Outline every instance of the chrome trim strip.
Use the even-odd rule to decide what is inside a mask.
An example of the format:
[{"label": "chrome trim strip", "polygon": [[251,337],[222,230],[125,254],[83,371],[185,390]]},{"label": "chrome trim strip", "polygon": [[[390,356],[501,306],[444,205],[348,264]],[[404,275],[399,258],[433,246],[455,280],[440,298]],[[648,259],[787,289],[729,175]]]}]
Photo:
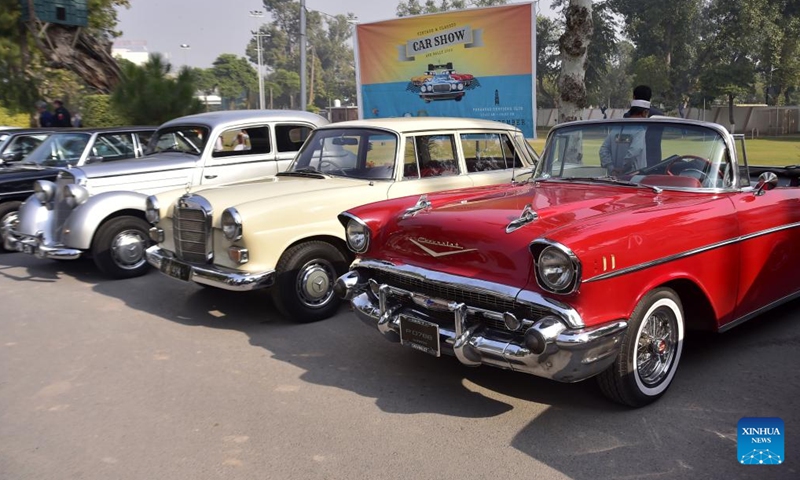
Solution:
[{"label": "chrome trim strip", "polygon": [[0,192],[0,197],[8,196],[12,195],[21,194],[27,194],[35,192],[32,188],[31,190],[16,191],[10,192]]},{"label": "chrome trim strip", "polygon": [[771,303],[732,321],[718,328],[719,333],[724,332],[739,325],[772,309],[796,299],[800,297],[800,291],[798,291],[780,299],[776,300]]},{"label": "chrome trim strip", "polygon": [[408,265],[395,265],[386,261],[363,259],[356,259],[351,266],[351,270],[360,268],[380,270],[389,273],[405,275],[423,281],[432,281],[452,287],[468,290],[474,293],[492,295],[500,297],[507,301],[521,304],[523,306],[532,306],[541,307],[560,317],[568,327],[574,329],[582,328],[586,325],[577,311],[568,305],[535,292],[502,284],[448,274]]},{"label": "chrome trim strip", "polygon": [[800,227],[800,222],[794,222],[796,223],[788,224],[741,236],[708,245],[669,256],[620,269],[616,271],[603,274],[587,279],[583,280],[582,283],[588,283],[607,279],[649,268],[683,258],[691,256],[711,250],[746,241],[751,239],[789,229]]},{"label": "chrome trim strip", "polygon": [[[275,283],[275,270],[256,273],[247,273],[224,269],[214,266],[204,266],[182,261],[180,262],[190,267],[190,281],[222,289],[234,291],[249,291],[269,287]],[[160,271],[162,260],[166,258],[174,258],[171,252],[154,245],[147,249],[145,253],[147,261]]]}]

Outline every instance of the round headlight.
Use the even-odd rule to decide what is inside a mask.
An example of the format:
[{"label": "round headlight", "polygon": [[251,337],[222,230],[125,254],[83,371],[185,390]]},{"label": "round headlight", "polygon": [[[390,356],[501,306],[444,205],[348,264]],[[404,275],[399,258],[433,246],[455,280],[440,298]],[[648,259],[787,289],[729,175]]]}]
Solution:
[{"label": "round headlight", "polygon": [[160,220],[160,210],[156,195],[155,196],[150,195],[146,200],[146,208],[145,213],[147,221],[152,224],[157,224]]},{"label": "round headlight", "polygon": [[369,229],[361,222],[354,219],[350,219],[346,227],[346,237],[348,248],[358,253],[362,253],[367,250],[369,243]]},{"label": "round headlight", "polygon": [[222,231],[226,239],[233,241],[240,239],[242,235],[242,223],[241,218],[238,212],[235,208],[231,207],[223,211],[221,218]]},{"label": "round headlight", "polygon": [[89,196],[88,191],[84,188],[75,184],[68,184],[63,186],[63,194],[65,202],[70,208],[74,208],[86,202]]},{"label": "round headlight", "polygon": [[459,91],[460,90],[463,90],[464,86],[462,83],[459,83],[457,87]]},{"label": "round headlight", "polygon": [[46,203],[53,199],[56,189],[56,185],[52,182],[44,180],[37,180],[34,184],[34,194],[37,199],[42,203]]},{"label": "round headlight", "polygon": [[543,250],[539,256],[537,264],[538,272],[538,277],[542,283],[542,287],[555,292],[562,292],[570,288],[575,278],[575,267],[571,258],[564,252],[557,247],[549,246]]}]

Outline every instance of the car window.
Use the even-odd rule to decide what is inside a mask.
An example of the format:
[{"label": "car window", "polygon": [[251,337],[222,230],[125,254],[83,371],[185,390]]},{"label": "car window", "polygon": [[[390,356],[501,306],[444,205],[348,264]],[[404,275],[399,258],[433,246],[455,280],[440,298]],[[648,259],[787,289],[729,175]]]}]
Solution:
[{"label": "car window", "polygon": [[47,138],[48,134],[32,134],[28,135],[19,135],[9,140],[3,149],[2,154],[3,160],[10,161],[18,161],[22,159],[37,147]]},{"label": "car window", "polygon": [[106,162],[132,158],[136,157],[132,135],[129,133],[125,134],[119,133],[110,133],[98,135],[90,153],[90,157],[86,163],[90,163],[100,161]]},{"label": "car window", "polygon": [[149,131],[142,131],[140,132],[135,132],[134,135],[138,137],[139,144],[146,150],[146,148],[150,141],[154,133],[155,132]]},{"label": "car window", "polygon": [[398,142],[397,135],[378,130],[355,128],[330,129],[314,130],[285,174],[305,172],[319,172],[327,175],[366,179],[394,179],[394,168]]},{"label": "car window", "polygon": [[259,127],[248,127],[244,128],[240,127],[229,129],[222,132],[215,140],[212,157],[223,157],[270,153],[271,149],[269,130],[269,126],[261,126]]},{"label": "car window", "polygon": [[36,164],[44,166],[66,167],[76,165],[79,161],[90,140],[91,135],[86,133],[79,133],[62,133],[52,134],[40,145],[24,159],[23,163],[28,164]]},{"label": "car window", "polygon": [[414,144],[414,148],[420,177],[433,177],[455,175],[460,174],[455,145],[455,140],[453,135],[421,135],[412,137]]},{"label": "car window", "polygon": [[189,126],[178,126],[166,127],[158,130],[150,139],[146,153],[148,155],[165,152],[174,152],[190,154],[200,156],[208,138],[209,133],[208,128],[201,126],[187,125]]},{"label": "car window", "polygon": [[476,172],[508,169],[514,166],[521,167],[521,163],[516,153],[510,138],[506,134],[484,133],[468,133],[460,136],[468,172]]},{"label": "car window", "polygon": [[281,153],[292,152],[298,152],[313,129],[306,125],[283,124],[275,125],[275,130],[277,147],[277,151]]}]

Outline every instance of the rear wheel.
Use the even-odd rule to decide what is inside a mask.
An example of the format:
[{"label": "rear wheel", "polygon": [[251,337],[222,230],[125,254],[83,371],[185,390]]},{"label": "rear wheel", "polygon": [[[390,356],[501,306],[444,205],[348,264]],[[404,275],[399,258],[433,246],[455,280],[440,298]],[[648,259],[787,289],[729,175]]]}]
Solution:
[{"label": "rear wheel", "polygon": [[[0,204],[0,229],[7,224],[14,225],[18,222],[18,212],[21,202],[17,201],[11,201]],[[2,238],[0,238],[0,252],[9,252],[3,246]]]},{"label": "rear wheel", "polygon": [[684,334],[684,319],[681,301],[677,294],[670,288],[657,288],[648,293],[635,308],[628,325],[619,354],[614,364],[597,377],[599,385],[604,394],[614,401],[634,407],[644,406],[660,398],[671,384],[681,356]]},{"label": "rear wheel", "polygon": [[149,267],[145,257],[145,250],[149,246],[148,223],[138,217],[128,216],[122,216],[110,220],[101,225],[95,236],[92,247],[93,258],[96,265],[105,275],[117,279],[130,278],[143,275]]},{"label": "rear wheel", "polygon": [[322,320],[335,314],[341,301],[333,292],[335,279],[347,269],[347,260],[342,252],[330,243],[319,241],[309,241],[290,248],[281,256],[276,269],[276,283],[272,289],[273,301],[280,312],[295,322],[304,323]]}]

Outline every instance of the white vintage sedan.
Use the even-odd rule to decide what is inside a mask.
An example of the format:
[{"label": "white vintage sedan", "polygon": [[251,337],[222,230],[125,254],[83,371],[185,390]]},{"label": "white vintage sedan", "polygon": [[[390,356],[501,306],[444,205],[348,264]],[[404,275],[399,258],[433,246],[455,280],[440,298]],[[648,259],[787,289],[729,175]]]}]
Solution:
[{"label": "white vintage sedan", "polygon": [[537,157],[519,129],[502,123],[475,119],[430,117],[382,119],[336,123],[321,127],[312,133],[287,171],[259,181],[191,191],[175,190],[149,197],[146,206],[147,218],[154,226],[150,231],[151,238],[158,243],[145,252],[148,262],[170,276],[184,281],[231,290],[248,290],[270,287],[276,305],[284,315],[298,322],[317,321],[333,315],[340,304],[332,289],[336,277],[346,272],[352,257],[337,219],[339,212],[360,205],[384,199],[466,187],[482,187],[529,178]]}]

